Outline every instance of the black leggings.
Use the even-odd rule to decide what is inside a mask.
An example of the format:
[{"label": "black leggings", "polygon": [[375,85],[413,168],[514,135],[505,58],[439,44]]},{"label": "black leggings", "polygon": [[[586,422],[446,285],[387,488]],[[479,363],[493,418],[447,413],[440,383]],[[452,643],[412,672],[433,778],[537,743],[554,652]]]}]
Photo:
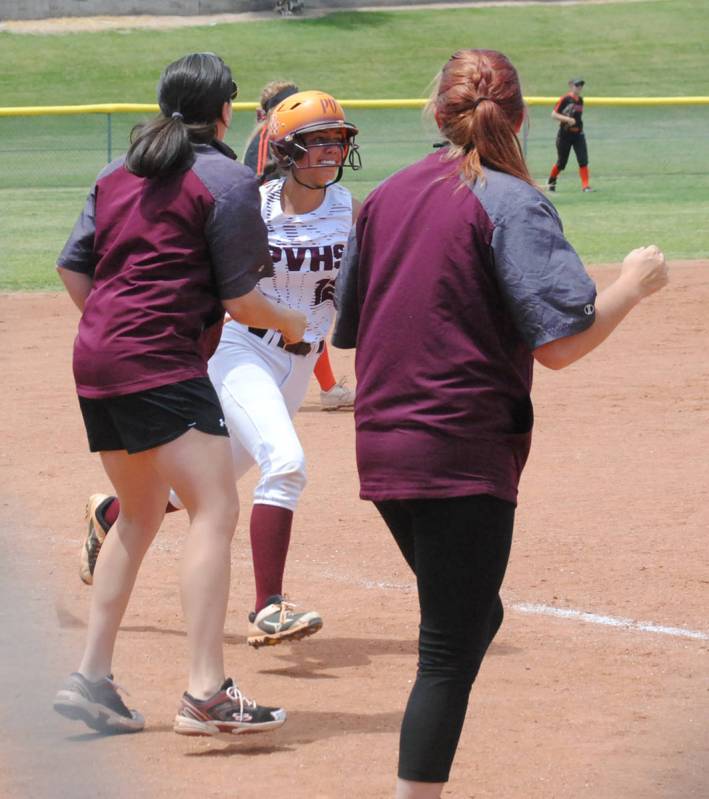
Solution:
[{"label": "black leggings", "polygon": [[447,782],[465,717],[470,691],[484,655],[502,622],[503,610],[499,592],[509,558],[515,509],[512,504],[488,495],[459,498],[382,501],[375,503],[417,579],[421,618],[419,633],[419,661],[416,679],[410,695],[401,728],[398,776],[402,779],[425,782]]},{"label": "black leggings", "polygon": [[588,153],[586,141],[584,133],[570,134],[566,134],[559,131],[557,134],[556,145],[558,158],[556,164],[559,171],[563,171],[567,164],[571,148],[573,148],[580,168],[588,165]]}]

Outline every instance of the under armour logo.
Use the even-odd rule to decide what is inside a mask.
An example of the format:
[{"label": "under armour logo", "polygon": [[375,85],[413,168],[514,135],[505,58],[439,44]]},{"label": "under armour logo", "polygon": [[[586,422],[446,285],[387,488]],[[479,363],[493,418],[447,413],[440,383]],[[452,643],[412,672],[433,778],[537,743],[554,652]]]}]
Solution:
[{"label": "under armour logo", "polygon": [[592,315],[595,311],[595,306],[592,304],[586,304],[584,307],[584,314],[588,316]]},{"label": "under armour logo", "polygon": [[219,426],[223,428],[223,427],[227,426],[225,424],[225,420],[222,418],[220,418],[219,421]]}]

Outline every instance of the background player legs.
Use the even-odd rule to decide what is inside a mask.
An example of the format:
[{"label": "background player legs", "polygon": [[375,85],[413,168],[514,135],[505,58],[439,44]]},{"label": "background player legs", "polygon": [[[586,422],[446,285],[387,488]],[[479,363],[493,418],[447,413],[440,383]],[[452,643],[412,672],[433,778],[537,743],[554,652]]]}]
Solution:
[{"label": "background player legs", "polygon": [[395,501],[375,503],[402,550],[415,564],[421,614],[418,673],[406,709],[401,730],[397,799],[437,799],[448,776],[466,713],[470,690],[486,651],[503,620],[499,591],[506,568],[511,544],[514,508],[511,504],[486,495],[453,499]]},{"label": "background player legs", "polygon": [[355,391],[345,386],[345,377],[337,382],[330,361],[327,343],[324,347],[314,367],[314,373],[321,389],[320,398],[322,410],[336,410],[340,408],[353,408],[355,398]]},{"label": "background player legs", "polygon": [[548,190],[555,191],[557,178],[560,173],[564,170],[567,164],[572,145],[570,139],[559,132],[556,138],[557,160],[551,171],[547,185]]},{"label": "background player legs", "polygon": [[314,367],[314,373],[320,387],[321,391],[328,392],[336,383],[336,381],[330,360],[327,346],[325,346]]},{"label": "background player legs", "polygon": [[588,153],[585,135],[582,133],[573,141],[573,146],[576,158],[579,166],[579,170],[582,186],[582,190],[586,191],[590,190],[589,181],[590,179],[588,167]]}]

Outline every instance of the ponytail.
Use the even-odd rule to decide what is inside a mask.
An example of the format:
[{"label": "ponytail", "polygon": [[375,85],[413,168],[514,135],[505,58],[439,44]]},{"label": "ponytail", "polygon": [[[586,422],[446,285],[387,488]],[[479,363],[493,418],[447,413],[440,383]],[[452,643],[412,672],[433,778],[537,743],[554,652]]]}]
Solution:
[{"label": "ponytail", "polygon": [[472,148],[455,146],[451,149],[456,151],[456,155],[463,154],[462,174],[465,180],[471,183],[483,177],[483,166],[507,173],[533,185],[515,129],[503,111],[494,101],[484,98],[486,101],[470,112],[469,126],[471,134]]},{"label": "ponytail", "polygon": [[446,158],[455,159],[462,157],[462,178],[470,184],[484,177],[483,166],[512,175],[534,186],[516,133],[526,113],[516,70],[505,56],[495,51],[483,50],[461,50],[454,54],[441,71],[429,107],[433,110],[440,130],[451,143]]},{"label": "ponytail", "polygon": [[193,145],[212,141],[217,133],[217,124],[221,120],[224,104],[229,102],[236,96],[237,88],[230,71],[221,58],[213,53],[192,53],[170,64],[163,72],[158,87],[158,98],[161,114],[149,123],[136,125],[131,132],[131,144],[126,157],[125,167],[136,176],[151,178],[162,178],[188,170],[194,161]]},{"label": "ponytail", "polygon": [[162,178],[185,171],[190,168],[194,160],[193,142],[207,143],[213,139],[216,133],[216,124],[200,125],[187,125],[181,117],[175,114],[169,117],[160,116],[151,122],[135,126],[131,132],[131,144],[126,157],[125,165],[128,170],[139,177],[152,178]]}]

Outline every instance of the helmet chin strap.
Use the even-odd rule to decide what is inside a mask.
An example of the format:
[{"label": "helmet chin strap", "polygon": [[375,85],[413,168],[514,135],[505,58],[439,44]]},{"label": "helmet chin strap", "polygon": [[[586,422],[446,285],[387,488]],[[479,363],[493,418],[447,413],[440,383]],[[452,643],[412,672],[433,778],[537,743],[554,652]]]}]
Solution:
[{"label": "helmet chin strap", "polygon": [[291,173],[296,183],[310,190],[324,190],[330,186],[335,184],[340,181],[343,175],[343,167],[339,166],[337,176],[332,180],[324,185],[314,186],[307,184],[300,180],[297,175],[298,168],[293,161],[291,165]]}]

